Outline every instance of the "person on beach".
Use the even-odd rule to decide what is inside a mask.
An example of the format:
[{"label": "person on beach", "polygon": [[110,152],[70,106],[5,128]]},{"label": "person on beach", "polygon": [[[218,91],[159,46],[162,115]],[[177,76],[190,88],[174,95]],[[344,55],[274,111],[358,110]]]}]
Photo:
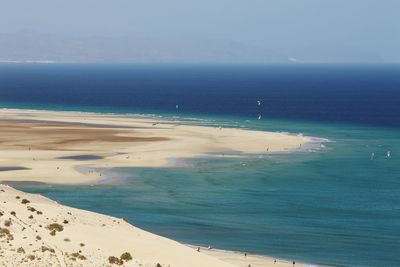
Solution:
[{"label": "person on beach", "polygon": [[197,250],[197,252],[200,252],[200,247],[198,247]]},{"label": "person on beach", "polygon": [[293,266],[295,266],[296,262],[294,260],[293,262]]}]

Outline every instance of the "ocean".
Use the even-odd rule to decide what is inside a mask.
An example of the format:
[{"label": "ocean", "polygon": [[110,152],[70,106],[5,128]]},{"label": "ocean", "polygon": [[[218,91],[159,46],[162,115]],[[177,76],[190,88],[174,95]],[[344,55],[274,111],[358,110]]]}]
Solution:
[{"label": "ocean", "polygon": [[[19,189],[43,194],[64,204],[126,218],[139,227],[186,243],[240,251],[317,264],[336,266],[396,266],[400,259],[400,124],[400,65],[295,65],[257,66],[90,65],[0,64],[0,107],[136,114],[180,120],[186,123],[274,131],[281,131],[314,136],[329,140],[318,150],[276,154],[262,157],[180,159],[174,168],[126,168],[107,170],[109,176],[120,178],[110,184],[100,184],[91,186],[17,185]],[[392,157],[386,157],[389,150]],[[372,161],[371,153],[376,153]]]}]

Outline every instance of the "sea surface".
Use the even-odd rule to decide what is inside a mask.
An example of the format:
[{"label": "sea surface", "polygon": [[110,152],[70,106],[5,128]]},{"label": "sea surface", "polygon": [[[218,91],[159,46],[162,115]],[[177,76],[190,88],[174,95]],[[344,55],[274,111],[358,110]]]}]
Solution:
[{"label": "sea surface", "polygon": [[[171,119],[193,124],[244,128],[257,130],[280,131],[314,136],[327,139],[319,149],[253,157],[176,159],[174,168],[126,168],[106,170],[112,183],[78,186],[32,185],[18,184],[18,188],[31,192],[38,192],[67,205],[126,218],[139,227],[183,242],[231,250],[243,251],[310,263],[337,266],[397,266],[400,258],[400,65],[288,65],[266,66],[178,66],[90,65],[0,64],[0,107],[118,113]],[[386,157],[389,150],[392,157]]]}]

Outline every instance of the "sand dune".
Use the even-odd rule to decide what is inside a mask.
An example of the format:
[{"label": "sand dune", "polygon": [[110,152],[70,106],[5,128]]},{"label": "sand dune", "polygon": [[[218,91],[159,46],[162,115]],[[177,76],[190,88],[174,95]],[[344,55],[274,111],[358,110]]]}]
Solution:
[{"label": "sand dune", "polygon": [[[123,220],[107,216],[63,206],[53,201],[37,195],[27,194],[5,186],[0,186],[0,197],[2,201],[0,205],[1,213],[0,243],[1,241],[0,262],[5,266],[110,266],[110,257],[117,257],[119,262],[121,254],[130,253],[132,260],[124,261],[124,266],[154,266],[158,263],[162,266],[215,266],[228,267],[232,265],[199,253],[192,249],[176,242],[144,231],[133,226]],[[30,201],[23,205],[24,200]]]}]

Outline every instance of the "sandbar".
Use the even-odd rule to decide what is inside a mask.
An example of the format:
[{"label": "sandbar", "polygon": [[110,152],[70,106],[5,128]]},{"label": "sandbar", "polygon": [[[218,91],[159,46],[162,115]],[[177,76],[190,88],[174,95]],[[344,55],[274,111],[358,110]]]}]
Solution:
[{"label": "sandbar", "polygon": [[167,167],[171,165],[172,159],[184,159],[196,157],[210,153],[228,155],[233,153],[256,154],[283,152],[296,149],[311,141],[311,137],[278,132],[257,131],[245,129],[190,125],[168,120],[96,113],[13,109],[1,109],[0,114],[0,168],[8,171],[0,171],[0,181],[27,181],[60,184],[94,183],[105,178],[100,169],[123,167]]}]

